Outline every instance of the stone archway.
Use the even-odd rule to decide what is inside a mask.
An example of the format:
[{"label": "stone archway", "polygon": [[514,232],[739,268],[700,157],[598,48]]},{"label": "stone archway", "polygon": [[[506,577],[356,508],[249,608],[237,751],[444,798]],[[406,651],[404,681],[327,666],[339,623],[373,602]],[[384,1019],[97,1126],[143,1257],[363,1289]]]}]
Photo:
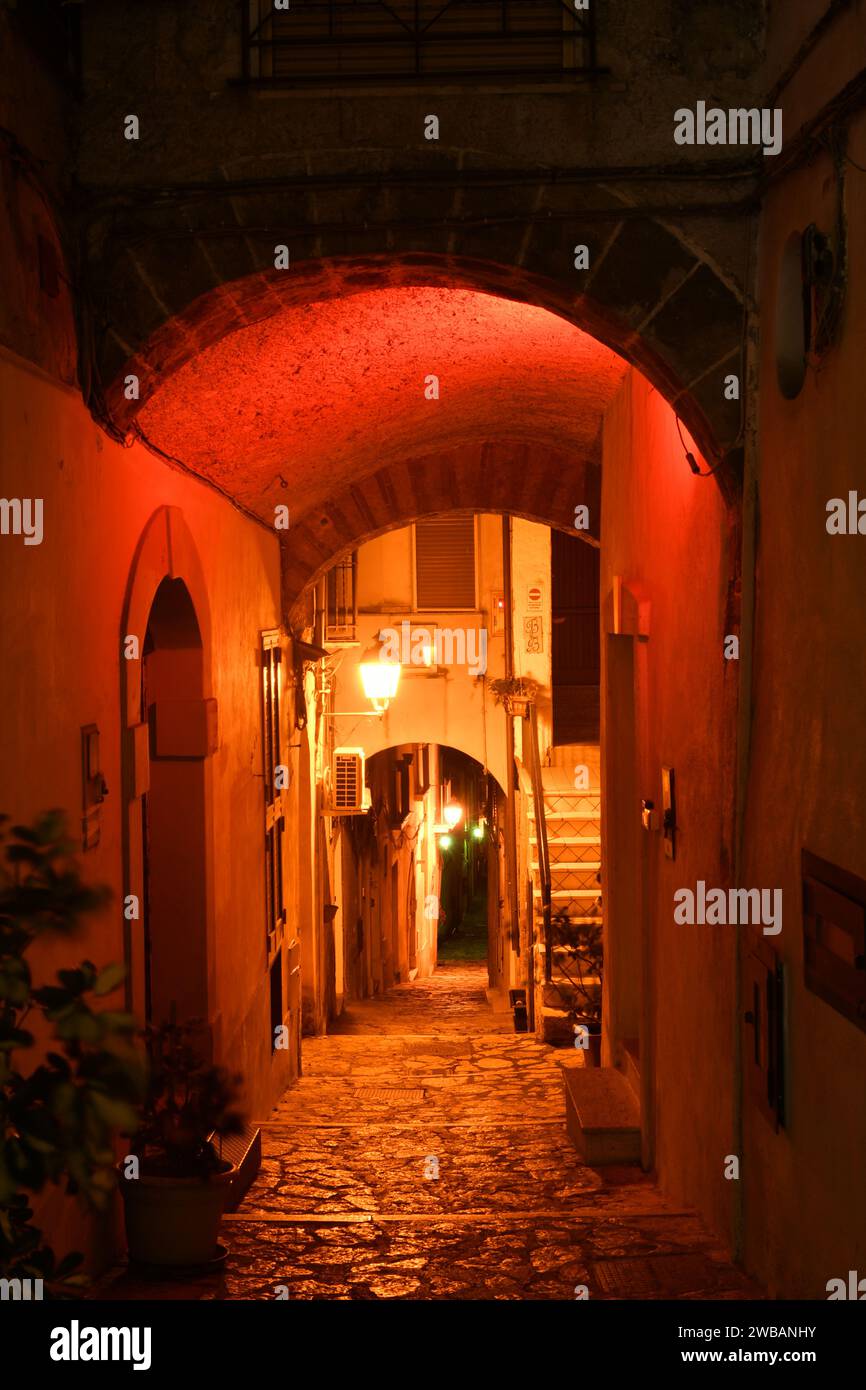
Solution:
[{"label": "stone archway", "polygon": [[[743,305],[738,291],[695,249],[658,220],[628,217],[626,208],[581,230],[579,207],[571,221],[559,217],[540,223],[528,216],[514,260],[503,259],[503,245],[494,227],[460,235],[445,226],[428,228],[428,249],[370,253],[370,231],[361,225],[304,232],[291,238],[291,267],[275,270],[273,246],[286,240],[276,224],[263,245],[263,235],[226,237],[219,229],[174,227],[167,256],[166,230],[115,229],[106,262],[92,272],[126,312],[95,349],[91,405],[121,436],[133,429],[139,412],[154,392],[183,365],[237,329],[268,319],[285,308],[386,288],[428,286],[469,289],[542,308],[573,323],[637,367],[677,410],[706,458],[717,463],[739,442],[740,402],[727,398],[724,379],[731,373],[742,379]],[[590,248],[589,270],[575,269],[575,240]],[[210,254],[209,239],[219,234],[219,257]],[[129,398],[128,377],[136,377],[138,396]]]},{"label": "stone archway", "polygon": [[601,543],[601,508],[600,465],[596,459],[571,455],[551,446],[505,440],[472,445],[445,452],[408,457],[358,481],[302,514],[291,527],[290,544],[284,548],[282,574],[284,612],[297,615],[302,594],[334,563],[366,541],[430,515],[452,510],[505,513],[574,533],[575,505],[587,505],[589,523],[581,537],[593,546]]}]

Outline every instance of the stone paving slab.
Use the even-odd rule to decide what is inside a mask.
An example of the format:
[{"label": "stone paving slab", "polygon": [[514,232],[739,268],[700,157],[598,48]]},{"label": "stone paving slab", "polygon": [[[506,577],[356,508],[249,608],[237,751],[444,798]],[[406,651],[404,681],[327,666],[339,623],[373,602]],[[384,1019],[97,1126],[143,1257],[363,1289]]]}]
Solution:
[{"label": "stone paving slab", "polygon": [[[292,1299],[379,1300],[574,1299],[580,1286],[599,1299],[740,1299],[759,1295],[690,1214],[675,1210],[639,1170],[591,1169],[581,1162],[566,1133],[560,1052],[511,1031],[510,1018],[492,1013],[485,996],[486,970],[479,966],[446,965],[431,979],[393,989],[383,998],[355,1004],[329,1037],[303,1040],[303,1076],[262,1124],[263,1168],[238,1211],[224,1220],[220,1239],[230,1252],[222,1274],[158,1285],[120,1273],[103,1283],[99,1298],[274,1299],[282,1288]],[[438,1162],[438,1177],[430,1176],[432,1158]]]},{"label": "stone paving slab", "polygon": [[[232,1224],[230,1236],[232,1259],[225,1280],[226,1297],[274,1298],[277,1285],[287,1286],[291,1298],[381,1299],[541,1299],[574,1300],[577,1285],[586,1285],[591,1298],[627,1298],[628,1280],[641,1285],[641,1298],[749,1296],[749,1283],[714,1251],[706,1238],[697,1241],[694,1218],[636,1219],[628,1225],[589,1217],[583,1221],[562,1221],[551,1225],[518,1223],[505,1229],[498,1221],[411,1223],[306,1228]],[[608,1263],[627,1256],[626,1280],[615,1281],[605,1275]]]}]

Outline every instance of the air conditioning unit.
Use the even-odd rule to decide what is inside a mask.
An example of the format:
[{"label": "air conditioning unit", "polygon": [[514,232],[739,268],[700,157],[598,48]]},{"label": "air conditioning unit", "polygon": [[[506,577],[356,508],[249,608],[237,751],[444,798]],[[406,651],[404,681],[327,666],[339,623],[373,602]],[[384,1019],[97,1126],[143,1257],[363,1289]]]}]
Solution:
[{"label": "air conditioning unit", "polygon": [[369,795],[364,784],[364,753],[362,749],[354,748],[339,748],[334,751],[331,778],[330,815],[362,814],[369,807]]}]

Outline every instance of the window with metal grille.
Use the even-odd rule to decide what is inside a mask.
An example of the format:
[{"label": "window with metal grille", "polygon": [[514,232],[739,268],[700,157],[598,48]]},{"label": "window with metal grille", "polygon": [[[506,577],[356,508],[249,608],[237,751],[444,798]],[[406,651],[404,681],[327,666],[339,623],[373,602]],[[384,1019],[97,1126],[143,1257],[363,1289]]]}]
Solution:
[{"label": "window with metal grille", "polygon": [[293,84],[381,79],[436,80],[444,76],[469,78],[505,76],[546,77],[597,73],[594,7],[577,11],[573,0],[389,0],[292,0],[288,10],[275,10],[271,0],[241,0],[243,72],[244,80]]},{"label": "window with metal grille", "polygon": [[339,562],[327,574],[326,642],[332,643],[356,641],[356,595],[357,551],[350,556]]},{"label": "window with metal grille", "polygon": [[261,642],[261,680],[263,736],[263,780],[265,805],[266,935],[269,968],[273,964],[281,948],[287,918],[283,877],[283,838],[285,830],[286,795],[284,766],[282,760],[281,701],[281,650],[279,632],[263,632]]},{"label": "window with metal grille", "polygon": [[476,604],[475,541],[475,519],[473,515],[449,515],[427,518],[415,523],[416,605],[418,609],[443,610],[474,609]]}]

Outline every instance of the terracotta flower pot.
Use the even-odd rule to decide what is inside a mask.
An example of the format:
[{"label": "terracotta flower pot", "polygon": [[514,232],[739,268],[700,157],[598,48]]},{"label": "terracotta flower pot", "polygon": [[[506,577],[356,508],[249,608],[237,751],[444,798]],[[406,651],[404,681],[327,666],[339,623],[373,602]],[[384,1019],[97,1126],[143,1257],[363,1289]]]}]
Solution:
[{"label": "terracotta flower pot", "polygon": [[215,1172],[205,1179],[142,1175],[136,1179],[125,1178],[120,1168],[120,1188],[124,1202],[126,1231],[130,1262],[170,1267],[204,1265],[213,1259],[217,1250],[217,1239],[221,1217],[236,1168],[228,1164],[224,1170]]}]

